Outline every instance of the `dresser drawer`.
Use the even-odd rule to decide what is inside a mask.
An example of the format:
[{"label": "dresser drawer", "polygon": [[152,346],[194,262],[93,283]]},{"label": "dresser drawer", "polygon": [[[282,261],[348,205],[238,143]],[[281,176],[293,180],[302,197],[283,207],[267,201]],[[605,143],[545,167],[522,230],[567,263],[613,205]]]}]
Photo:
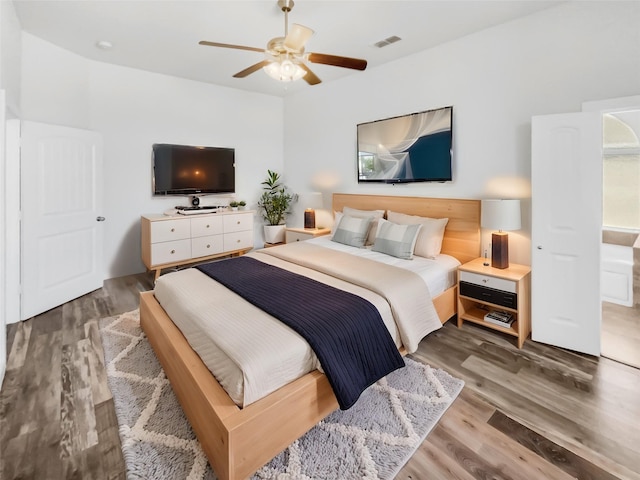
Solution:
[{"label": "dresser drawer", "polygon": [[463,296],[472,298],[513,309],[517,309],[517,295],[514,293],[478,285],[477,284],[460,281],[459,286],[460,290],[459,294]]},{"label": "dresser drawer", "polygon": [[295,242],[308,240],[314,238],[313,234],[311,234],[296,232],[287,231],[286,234],[286,243],[291,243]]},{"label": "dresser drawer", "polygon": [[177,262],[191,258],[191,239],[183,239],[174,241],[157,243],[151,244],[151,264],[154,265]]},{"label": "dresser drawer", "polygon": [[230,251],[248,248],[252,248],[253,244],[253,230],[248,231],[225,233],[224,236],[224,251]]},{"label": "dresser drawer", "polygon": [[[223,233],[223,220],[221,216],[206,216],[208,217],[191,218],[191,237],[198,237],[209,236]],[[194,255],[194,257],[198,255]]]},{"label": "dresser drawer", "polygon": [[253,224],[253,214],[233,214],[229,215],[223,215],[224,229],[224,234],[228,233],[252,230]]},{"label": "dresser drawer", "polygon": [[191,242],[191,253],[193,258],[212,255],[223,252],[224,248],[223,235],[219,234],[220,235],[215,235],[193,238]]},{"label": "dresser drawer", "polygon": [[469,283],[481,286],[504,291],[514,293],[516,293],[516,282],[510,280],[464,271],[460,270],[460,280]]},{"label": "dresser drawer", "polygon": [[171,220],[167,220],[152,222],[150,226],[151,234],[151,243],[165,242],[170,241],[190,238],[191,234],[190,223],[190,219],[175,219]]}]

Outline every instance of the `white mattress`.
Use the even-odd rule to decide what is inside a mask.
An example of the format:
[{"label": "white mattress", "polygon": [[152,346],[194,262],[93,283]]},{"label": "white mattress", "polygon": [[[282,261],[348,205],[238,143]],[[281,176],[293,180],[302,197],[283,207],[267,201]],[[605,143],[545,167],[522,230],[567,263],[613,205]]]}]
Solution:
[{"label": "white mattress", "polygon": [[[248,405],[320,366],[315,355],[305,340],[287,326],[242,299],[198,270],[192,268],[160,276],[155,287],[155,297],[233,401],[241,407]],[[455,271],[459,261],[445,254],[434,260],[416,257],[412,260],[402,260],[377,252],[345,246],[321,237],[311,241],[322,246],[351,253],[410,270],[421,276],[434,297],[455,283]],[[385,299],[366,289],[256,251],[248,255],[271,264],[299,273],[366,298],[375,305],[397,346],[402,343],[389,305]],[[243,370],[251,362],[250,374]],[[218,339],[223,337],[227,340],[223,346]]]},{"label": "white mattress", "polygon": [[427,285],[432,297],[435,297],[457,283],[456,282],[457,267],[462,264],[454,257],[444,254],[440,254],[434,259],[416,256],[409,260],[402,259],[374,251],[370,247],[364,248],[359,248],[346,245],[332,241],[330,236],[322,236],[308,240],[309,243],[313,243],[320,246],[366,258],[414,272],[422,277]]}]

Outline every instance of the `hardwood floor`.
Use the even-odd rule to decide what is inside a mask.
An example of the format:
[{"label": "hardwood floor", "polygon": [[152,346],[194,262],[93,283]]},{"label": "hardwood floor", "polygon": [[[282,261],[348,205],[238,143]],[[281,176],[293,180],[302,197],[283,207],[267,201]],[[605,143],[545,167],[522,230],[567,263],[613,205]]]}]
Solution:
[{"label": "hardwood floor", "polygon": [[152,288],[151,276],[144,274],[107,281],[103,288],[21,323],[10,325],[7,334],[7,368],[0,395],[0,479],[125,479],[125,471],[113,401],[107,385],[102,346],[96,319],[121,313],[137,308],[139,303],[138,292]]},{"label": "hardwood floor", "polygon": [[[607,302],[602,302],[602,355],[609,358],[640,369],[640,303],[636,303],[633,307],[626,307]],[[640,294],[636,294],[636,298],[640,298]]]},{"label": "hardwood floor", "polygon": [[[414,358],[444,369],[466,382],[464,389],[396,479],[640,479],[640,370],[603,358],[590,357],[527,341],[522,351],[517,349],[512,338],[469,324],[458,330],[452,321],[423,340]],[[124,312],[138,307],[138,292],[152,288],[152,276],[143,274],[106,281],[103,288],[30,320],[9,326],[7,372],[0,393],[0,479],[124,479],[124,466],[113,405],[106,383],[96,319]]]}]

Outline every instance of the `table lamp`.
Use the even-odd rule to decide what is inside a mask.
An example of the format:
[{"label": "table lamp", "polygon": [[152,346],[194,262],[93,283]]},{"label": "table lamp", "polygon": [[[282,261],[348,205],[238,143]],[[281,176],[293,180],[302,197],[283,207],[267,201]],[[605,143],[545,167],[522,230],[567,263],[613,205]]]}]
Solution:
[{"label": "table lamp", "polygon": [[495,268],[504,269],[509,267],[508,235],[505,231],[519,230],[521,227],[521,219],[520,200],[514,199],[490,199],[486,200],[482,200],[481,213],[481,227],[499,231],[492,233],[492,251],[491,266]]},{"label": "table lamp", "polygon": [[314,192],[301,195],[302,205],[305,208],[304,213],[304,229],[316,229],[315,216],[315,209],[322,209],[323,205],[322,197],[322,193],[318,192]]}]

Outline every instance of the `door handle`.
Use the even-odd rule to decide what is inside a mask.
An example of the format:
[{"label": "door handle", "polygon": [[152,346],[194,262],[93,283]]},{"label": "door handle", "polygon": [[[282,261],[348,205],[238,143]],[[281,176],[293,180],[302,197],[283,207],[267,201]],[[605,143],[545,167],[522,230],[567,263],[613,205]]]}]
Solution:
[{"label": "door handle", "polygon": [[96,219],[96,221],[101,222],[105,221],[106,220],[105,217],[101,216],[98,216]]},{"label": "door handle", "polygon": [[537,248],[538,250],[542,250],[544,248],[540,245],[538,245]]}]

